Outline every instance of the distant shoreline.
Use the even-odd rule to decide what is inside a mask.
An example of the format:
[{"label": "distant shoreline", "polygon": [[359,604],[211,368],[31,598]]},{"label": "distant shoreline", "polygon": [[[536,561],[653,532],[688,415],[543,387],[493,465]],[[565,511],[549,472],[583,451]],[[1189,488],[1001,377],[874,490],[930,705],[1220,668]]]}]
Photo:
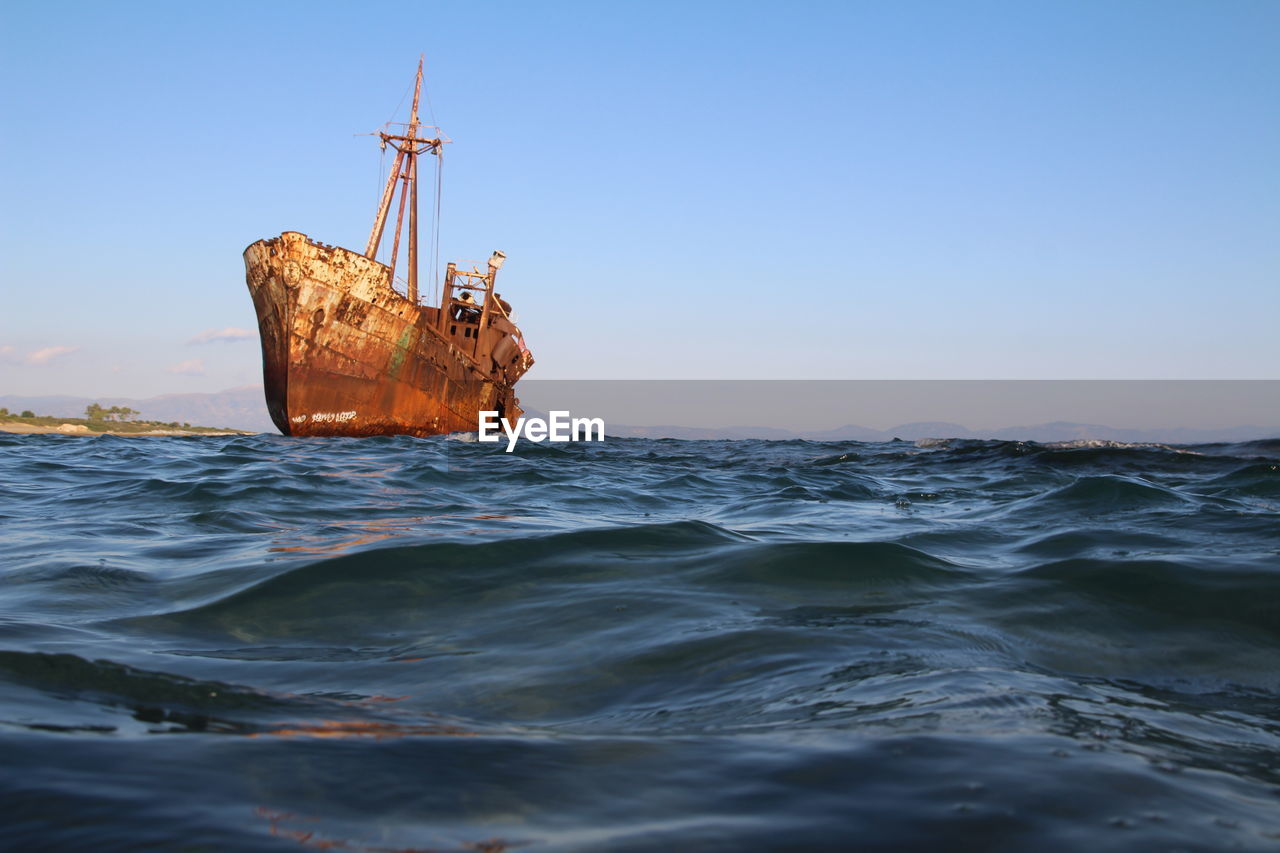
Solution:
[{"label": "distant shoreline", "polygon": [[18,420],[0,421],[0,433],[17,434],[48,434],[89,437],[101,435],[110,435],[128,437],[148,437],[253,435],[257,433],[238,430],[200,427],[182,428],[157,427],[153,429],[143,429],[123,430],[115,429],[93,430],[83,422],[77,423],[68,422],[76,419],[66,419],[69,421],[56,424],[34,424]]}]

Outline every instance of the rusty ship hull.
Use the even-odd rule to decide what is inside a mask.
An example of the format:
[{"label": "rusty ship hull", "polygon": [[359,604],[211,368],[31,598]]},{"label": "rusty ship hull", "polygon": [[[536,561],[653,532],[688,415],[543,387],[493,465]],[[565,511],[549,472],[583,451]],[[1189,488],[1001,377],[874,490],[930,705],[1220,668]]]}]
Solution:
[{"label": "rusty ship hull", "polygon": [[287,436],[364,436],[398,434],[425,436],[477,429],[479,411],[497,411],[512,420],[522,414],[512,386],[533,362],[513,324],[486,312],[482,341],[479,322],[458,324],[440,308],[417,304],[392,288],[392,269],[363,254],[313,241],[298,232],[284,232],[280,237],[255,242],[244,251],[246,278],[257,315],[261,338],[266,402],[272,421]]}]

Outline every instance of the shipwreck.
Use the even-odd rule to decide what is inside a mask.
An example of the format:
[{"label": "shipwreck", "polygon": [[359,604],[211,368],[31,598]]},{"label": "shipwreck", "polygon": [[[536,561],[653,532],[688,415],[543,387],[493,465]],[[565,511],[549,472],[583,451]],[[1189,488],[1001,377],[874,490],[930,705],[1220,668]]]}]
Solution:
[{"label": "shipwreck", "polygon": [[[419,278],[418,209],[419,158],[432,154],[439,170],[441,148],[448,141],[435,126],[422,125],[419,115],[423,63],[419,63],[408,124],[388,124],[377,135],[395,154],[364,252],[325,244],[293,230],[253,243],[244,252],[247,281],[257,316],[261,340],[266,404],[275,426],[286,436],[432,435],[476,430],[480,411],[493,411],[514,421],[522,412],[513,388],[534,362],[507,303],[493,288],[506,255],[496,250],[485,265],[447,263],[436,306],[422,303]],[[386,263],[377,259],[394,201],[397,207],[394,234]],[[403,229],[407,244],[403,293],[397,286],[396,267]],[[439,206],[439,180],[434,201]]]}]

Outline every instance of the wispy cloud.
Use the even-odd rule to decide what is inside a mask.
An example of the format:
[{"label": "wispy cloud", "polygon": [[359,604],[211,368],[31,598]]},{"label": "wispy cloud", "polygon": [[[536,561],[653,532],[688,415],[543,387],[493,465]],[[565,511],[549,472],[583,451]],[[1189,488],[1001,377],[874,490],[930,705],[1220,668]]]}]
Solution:
[{"label": "wispy cloud", "polygon": [[52,346],[36,350],[28,354],[25,358],[25,362],[32,365],[44,365],[57,358],[76,351],[80,348],[79,347],[67,346]]},{"label": "wispy cloud", "polygon": [[209,329],[201,332],[187,342],[189,344],[204,344],[214,342],[228,342],[255,338],[255,333],[250,330],[234,327],[229,327],[221,329]]},{"label": "wispy cloud", "polygon": [[197,376],[204,375],[205,371],[202,359],[192,359],[177,363],[166,368],[168,372],[176,374]]}]

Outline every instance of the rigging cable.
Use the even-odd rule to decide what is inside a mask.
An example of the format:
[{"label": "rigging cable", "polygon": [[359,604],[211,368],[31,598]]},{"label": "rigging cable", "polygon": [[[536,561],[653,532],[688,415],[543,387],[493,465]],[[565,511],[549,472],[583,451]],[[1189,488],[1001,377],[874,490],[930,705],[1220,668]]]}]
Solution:
[{"label": "rigging cable", "polygon": [[400,100],[385,125],[391,125],[394,121],[405,101],[412,86],[413,85],[407,86]]},{"label": "rigging cable", "polygon": [[[433,286],[436,292],[440,293],[439,241],[441,210],[443,143],[436,146],[437,165],[435,179],[435,192],[431,239],[431,265]],[[442,135],[435,116],[429,86],[424,86],[424,92],[432,124],[438,138]],[[428,76],[427,72],[429,67],[424,63],[424,78]]]},{"label": "rigging cable", "polygon": [[[425,87],[424,86],[429,115],[430,114],[433,127],[434,125],[439,132],[430,96],[429,87]],[[425,63],[423,68],[424,74],[424,79],[428,76],[426,73],[429,67]]]},{"label": "rigging cable", "polygon": [[439,250],[439,241],[441,218],[442,177],[443,155],[443,144],[436,145],[437,159],[433,220],[432,222],[431,249],[433,280],[433,285],[438,293],[440,291]]},{"label": "rigging cable", "polygon": [[[435,181],[434,201],[430,242],[430,252],[432,276],[431,280],[436,292],[440,292],[439,245],[443,149],[443,142],[435,147],[437,162]],[[432,124],[438,138],[442,135],[435,116],[429,86],[424,86],[423,90]],[[423,63],[423,79],[428,77],[429,66]],[[443,304],[440,310],[445,310]]]}]

